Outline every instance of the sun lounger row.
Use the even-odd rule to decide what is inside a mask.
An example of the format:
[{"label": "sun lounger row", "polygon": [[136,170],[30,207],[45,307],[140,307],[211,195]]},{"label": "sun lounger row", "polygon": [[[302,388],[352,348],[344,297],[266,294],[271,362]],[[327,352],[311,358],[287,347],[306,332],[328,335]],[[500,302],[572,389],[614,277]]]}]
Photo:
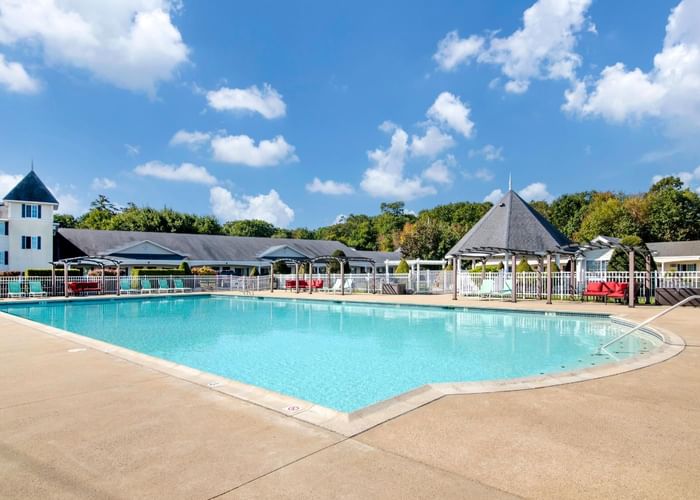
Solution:
[{"label": "sun lounger row", "polygon": [[8,283],[8,296],[11,298],[18,298],[26,296],[33,297],[42,297],[47,295],[47,293],[43,291],[43,289],[40,281],[29,281],[28,284],[29,291],[26,294],[22,289],[22,283],[18,281],[13,281]]},{"label": "sun lounger row", "polygon": [[158,279],[158,287],[153,287],[150,279],[142,279],[140,282],[140,287],[132,287],[132,279],[122,279],[120,282],[120,292],[124,294],[139,293],[161,293],[188,292],[193,290],[189,287],[185,287],[183,279],[173,279],[173,287],[170,287],[167,279]]},{"label": "sun lounger row", "polygon": [[[353,279],[351,278],[346,279],[344,285],[341,284],[341,279],[337,278],[332,287],[324,287],[324,279],[311,279],[311,286],[313,290],[318,290],[326,292],[341,292],[341,288],[344,289],[345,293],[352,293],[353,287]],[[285,281],[285,289],[291,291],[296,290],[297,286],[296,280],[291,279]],[[306,280],[299,280],[299,290],[309,290],[309,282]]]},{"label": "sun lounger row", "polygon": [[480,299],[503,298],[508,298],[512,297],[512,289],[510,281],[504,281],[503,287],[499,290],[494,290],[495,281],[490,279],[483,280],[478,292],[478,296]]}]

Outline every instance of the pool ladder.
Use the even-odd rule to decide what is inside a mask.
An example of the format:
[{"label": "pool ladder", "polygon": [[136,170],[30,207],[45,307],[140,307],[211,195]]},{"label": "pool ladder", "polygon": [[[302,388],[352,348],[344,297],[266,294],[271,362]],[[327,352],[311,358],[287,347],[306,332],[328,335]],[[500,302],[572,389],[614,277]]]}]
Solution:
[{"label": "pool ladder", "polygon": [[665,315],[678,307],[683,305],[691,300],[700,299],[700,295],[693,295],[686,298],[644,321],[618,337],[603,345],[598,349],[597,354],[602,354],[603,349],[604,351],[609,346],[635,332],[659,318]]}]

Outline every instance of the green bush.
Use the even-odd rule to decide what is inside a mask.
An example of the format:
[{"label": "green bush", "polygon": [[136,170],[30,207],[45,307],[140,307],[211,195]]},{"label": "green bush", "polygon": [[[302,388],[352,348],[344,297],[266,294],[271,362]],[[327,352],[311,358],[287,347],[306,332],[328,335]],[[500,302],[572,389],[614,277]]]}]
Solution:
[{"label": "green bush", "polygon": [[525,258],[522,258],[521,260],[516,267],[516,271],[519,272],[532,272],[533,270],[532,268]]},{"label": "green bush", "polygon": [[190,275],[192,274],[191,269],[188,262],[186,261],[182,261],[178,267],[179,270],[182,270],[185,275]]},{"label": "green bush", "polygon": [[399,274],[403,273],[407,273],[410,271],[409,266],[405,259],[401,259],[401,260],[395,270],[395,273],[399,273]]},{"label": "green bush", "polygon": [[[52,269],[27,269],[24,273],[26,277],[50,277],[52,274]],[[82,276],[82,271],[79,269],[68,269],[68,276]],[[63,276],[64,272],[63,268],[56,268],[56,276]]]},{"label": "green bush", "polygon": [[192,273],[196,275],[215,275],[217,274],[215,270],[210,267],[206,266],[198,266],[200,267],[196,267],[192,268]]},{"label": "green bush", "polygon": [[135,277],[150,276],[182,276],[187,275],[183,270],[179,269],[164,269],[161,268],[157,269],[132,269],[131,275]]},{"label": "green bush", "polygon": [[[498,264],[500,265],[486,265],[485,268],[485,272],[489,273],[492,272],[498,272],[503,268],[502,264]],[[473,268],[469,270],[469,272],[474,273],[481,273],[481,265],[478,265]]]}]

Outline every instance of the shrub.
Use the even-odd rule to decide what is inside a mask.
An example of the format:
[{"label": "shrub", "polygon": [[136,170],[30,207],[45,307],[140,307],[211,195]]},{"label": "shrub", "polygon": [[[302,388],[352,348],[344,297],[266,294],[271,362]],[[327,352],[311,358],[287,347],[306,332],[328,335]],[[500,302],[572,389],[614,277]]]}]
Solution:
[{"label": "shrub", "polygon": [[[49,277],[53,274],[51,269],[27,269],[24,273],[26,277]],[[79,269],[68,269],[68,276],[82,276],[82,271]],[[56,276],[63,276],[64,272],[63,267],[59,268],[56,268]]]},{"label": "shrub", "polygon": [[[626,246],[635,247],[635,264],[634,262],[635,271],[646,271],[646,266],[645,255],[649,254],[649,250],[640,238],[636,236],[626,236],[621,239],[621,244]],[[607,267],[608,271],[618,271],[627,272],[629,269],[629,258],[627,253],[623,249],[616,248],[613,252]],[[656,269],[656,264],[652,257],[651,266],[652,271]]]},{"label": "shrub", "polygon": [[198,266],[200,267],[195,267],[191,268],[192,274],[199,275],[215,275],[217,274],[215,270],[210,267],[206,266]]},{"label": "shrub", "polygon": [[533,270],[527,260],[523,257],[516,267],[516,271],[519,272],[532,272]]},{"label": "shrub", "polygon": [[248,276],[253,277],[257,276],[258,275],[256,267],[251,267],[249,272]]},{"label": "shrub", "polygon": [[409,266],[405,259],[401,259],[401,260],[395,270],[395,273],[407,273],[410,271]]},{"label": "shrub", "polygon": [[[503,269],[502,264],[498,265],[486,265],[485,268],[485,272],[489,273],[492,272],[497,272],[502,269]],[[481,266],[482,265],[478,265],[473,268],[469,270],[469,272],[474,273],[480,273],[482,269]]]},{"label": "shrub", "polygon": [[17,271],[3,271],[1,272],[0,273],[0,277],[17,277],[23,274]]},{"label": "shrub", "polygon": [[160,268],[156,269],[132,269],[131,275],[135,277],[150,276],[181,276],[186,275],[182,270],[178,269],[165,269]]},{"label": "shrub", "polygon": [[188,262],[186,261],[182,261],[178,267],[179,270],[182,270],[185,275],[190,275],[192,274],[191,269]]}]

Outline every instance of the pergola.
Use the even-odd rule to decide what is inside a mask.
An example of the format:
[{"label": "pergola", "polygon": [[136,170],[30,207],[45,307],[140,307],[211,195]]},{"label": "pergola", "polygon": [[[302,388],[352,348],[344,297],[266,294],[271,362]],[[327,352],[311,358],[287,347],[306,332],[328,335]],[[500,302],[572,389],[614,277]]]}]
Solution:
[{"label": "pergola", "polygon": [[[453,259],[453,300],[457,300],[457,285],[459,268],[463,257],[482,261],[482,279],[485,275],[485,264],[488,259],[497,255],[503,255],[505,260],[510,256],[512,269],[511,298],[513,302],[517,302],[517,257],[536,257],[540,263],[537,271],[541,273],[543,261],[547,259],[547,303],[551,303],[552,289],[551,263],[552,257],[562,255],[575,256],[578,248],[563,234],[511,189],[478,221],[448,253],[447,258]],[[571,259],[571,293],[575,292],[575,259]]]},{"label": "pergola", "polygon": [[646,284],[645,289],[647,303],[649,303],[652,277],[652,253],[644,246],[635,246],[622,244],[621,242],[610,242],[606,243],[598,242],[589,242],[578,247],[577,255],[579,255],[591,250],[606,249],[619,249],[626,253],[628,257],[628,307],[635,307],[636,292],[635,294],[636,281],[634,276],[635,272],[635,257],[637,253],[643,255],[645,260],[645,280]]},{"label": "pergola", "polygon": [[[68,298],[68,272],[71,265],[86,265],[92,267],[99,267],[101,270],[101,289],[104,294],[105,285],[105,275],[104,271],[105,267],[116,267],[117,271],[117,276],[120,276],[122,261],[111,257],[99,256],[79,256],[81,257],[66,258],[51,262],[52,268],[52,287],[55,291],[56,285],[56,267],[59,265],[63,266],[64,280],[64,295]],[[117,295],[120,295],[120,287],[117,285]]]},{"label": "pergola", "polygon": [[[271,265],[270,270],[270,291],[274,293],[274,264],[278,262],[294,265],[296,278],[295,283],[296,293],[299,293],[299,269],[301,265],[309,264],[309,280],[313,280],[313,265],[319,263],[327,264],[332,262],[336,262],[340,265],[341,283],[341,295],[344,295],[345,289],[345,264],[352,262],[366,262],[371,264],[373,277],[372,282],[373,294],[376,290],[376,265],[374,259],[363,257],[351,257],[343,255],[325,255],[313,257],[305,255],[297,250],[286,245],[281,245],[267,250],[257,257],[269,261]],[[313,294],[313,288],[309,282],[308,293]]]}]

